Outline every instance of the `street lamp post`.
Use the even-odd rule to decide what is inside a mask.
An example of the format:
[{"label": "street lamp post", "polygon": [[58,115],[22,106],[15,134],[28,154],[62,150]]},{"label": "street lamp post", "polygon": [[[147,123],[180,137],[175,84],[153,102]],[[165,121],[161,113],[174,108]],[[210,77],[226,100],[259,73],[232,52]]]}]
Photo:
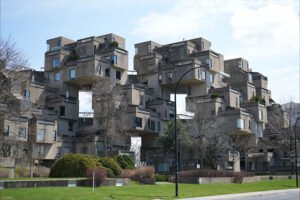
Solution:
[{"label": "street lamp post", "polygon": [[175,171],[175,194],[177,198],[178,196],[178,176],[179,162],[178,164],[179,158],[178,142],[177,135],[177,100],[176,96],[177,94],[177,90],[179,86],[181,81],[187,73],[188,73],[194,70],[194,69],[201,68],[201,66],[197,67],[194,67],[186,71],[179,79],[176,84],[174,93],[175,111],[174,123],[175,143],[175,160],[176,164]]},{"label": "street lamp post", "polygon": [[295,150],[294,148],[295,152],[295,163],[296,179],[296,188],[298,188],[298,162],[297,147],[297,131],[298,133],[297,125],[300,120],[300,117],[298,117],[295,124],[294,131],[294,140]]}]

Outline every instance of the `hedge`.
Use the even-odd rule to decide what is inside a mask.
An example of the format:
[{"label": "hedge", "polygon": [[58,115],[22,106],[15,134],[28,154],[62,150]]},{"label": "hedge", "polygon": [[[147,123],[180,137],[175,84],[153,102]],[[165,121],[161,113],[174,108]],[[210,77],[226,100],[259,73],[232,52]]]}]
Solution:
[{"label": "hedge", "polygon": [[122,155],[118,156],[115,156],[114,159],[119,165],[122,169],[134,169],[135,167],[134,163],[130,157],[126,155]]},{"label": "hedge", "polygon": [[113,158],[100,158],[99,161],[100,165],[104,167],[112,170],[114,176],[117,177],[121,174],[121,167],[117,164]]},{"label": "hedge", "polygon": [[68,154],[66,155],[65,155],[54,163],[54,164],[51,168],[50,172],[49,177],[85,177],[86,175],[87,169],[92,168],[96,166],[95,160],[88,156],[80,154]]}]

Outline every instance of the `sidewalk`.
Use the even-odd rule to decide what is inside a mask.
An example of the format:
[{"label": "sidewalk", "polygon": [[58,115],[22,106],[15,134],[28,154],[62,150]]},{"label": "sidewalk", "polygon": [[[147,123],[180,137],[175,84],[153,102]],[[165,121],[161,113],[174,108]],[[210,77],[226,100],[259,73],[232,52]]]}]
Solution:
[{"label": "sidewalk", "polygon": [[272,194],[279,194],[288,193],[294,191],[300,191],[299,189],[287,189],[285,190],[278,190],[264,191],[258,192],[242,193],[234,194],[220,195],[214,196],[198,197],[190,198],[180,199],[183,200],[220,200],[234,198],[252,197],[259,196],[267,195]]}]

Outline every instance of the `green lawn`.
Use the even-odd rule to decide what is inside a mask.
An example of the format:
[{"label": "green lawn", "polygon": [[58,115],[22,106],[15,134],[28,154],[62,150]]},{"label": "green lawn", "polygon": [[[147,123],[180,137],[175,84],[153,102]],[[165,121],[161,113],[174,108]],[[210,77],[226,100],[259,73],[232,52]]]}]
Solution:
[{"label": "green lawn", "polygon": [[[124,200],[149,199],[174,199],[175,188],[175,184],[157,185],[146,185],[130,184],[132,185],[121,187],[113,187],[109,186],[103,187],[97,187],[93,193],[91,188],[83,187],[77,187],[69,188],[65,187],[59,188],[39,188],[17,189],[8,189],[0,190],[0,200],[98,200],[120,199]],[[286,189],[290,189],[295,188],[295,180],[273,180],[269,181],[263,181],[255,183],[239,184],[208,184],[204,185],[188,184],[179,184],[179,190],[180,198],[214,195],[223,194],[238,193],[269,190]]]}]

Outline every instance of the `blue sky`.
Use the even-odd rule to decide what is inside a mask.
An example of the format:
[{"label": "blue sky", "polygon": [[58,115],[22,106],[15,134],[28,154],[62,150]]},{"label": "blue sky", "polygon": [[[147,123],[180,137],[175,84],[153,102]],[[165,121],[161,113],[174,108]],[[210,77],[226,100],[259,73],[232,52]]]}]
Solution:
[{"label": "blue sky", "polygon": [[[46,48],[46,40],[54,37],[61,36],[76,40],[85,37],[102,35],[108,33],[115,33],[122,36],[126,39],[126,47],[129,52],[129,69],[133,69],[132,62],[135,43],[152,40],[162,44],[198,37],[204,37],[212,42],[212,49],[223,54],[226,59],[238,57],[242,57],[248,60],[253,71],[258,71],[269,77],[269,88],[272,92],[273,98],[280,103],[288,101],[292,98],[299,103],[299,2],[295,0],[258,0],[254,1],[240,0],[213,0],[209,1],[199,0],[129,0],[125,1],[119,0],[18,0],[1,0],[1,38],[11,37],[28,58],[31,67],[39,70],[44,64],[44,55]],[[88,101],[87,97],[81,101]]]}]

